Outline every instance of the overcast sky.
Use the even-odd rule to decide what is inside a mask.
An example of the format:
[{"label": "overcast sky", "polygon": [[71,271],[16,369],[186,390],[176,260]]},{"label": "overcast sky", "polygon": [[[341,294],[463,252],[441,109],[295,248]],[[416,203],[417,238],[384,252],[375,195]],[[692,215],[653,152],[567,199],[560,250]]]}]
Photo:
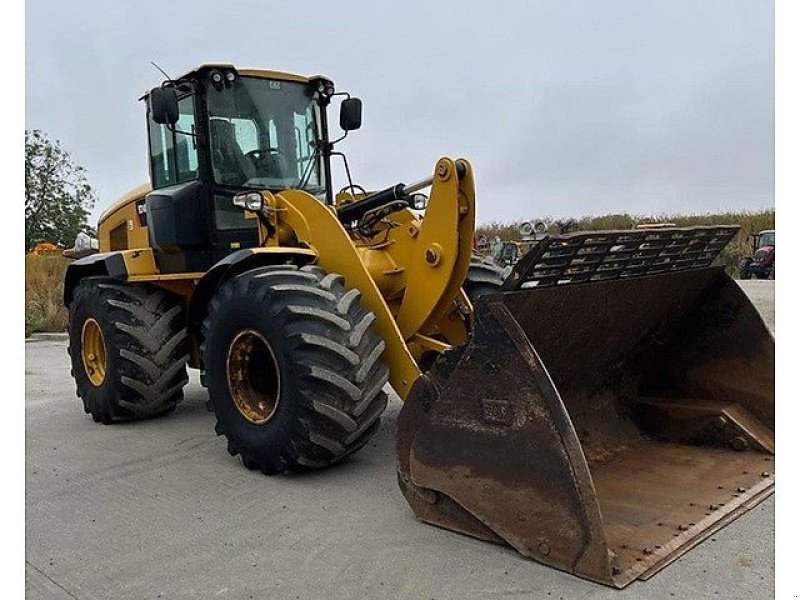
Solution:
[{"label": "overcast sky", "polygon": [[174,76],[202,62],[223,62],[310,74],[323,73],[364,101],[364,125],[342,144],[356,181],[374,189],[427,176],[440,155],[470,158],[476,170],[480,221],[625,212],[644,214],[774,207],[774,64],[773,5],[769,0],[589,0],[424,2],[331,1],[157,0],[28,0],[26,32],[26,127],[39,128],[58,139],[86,169],[100,197],[94,217],[117,198],[148,178],[143,106],[136,98],[163,79],[149,63],[153,59]]}]

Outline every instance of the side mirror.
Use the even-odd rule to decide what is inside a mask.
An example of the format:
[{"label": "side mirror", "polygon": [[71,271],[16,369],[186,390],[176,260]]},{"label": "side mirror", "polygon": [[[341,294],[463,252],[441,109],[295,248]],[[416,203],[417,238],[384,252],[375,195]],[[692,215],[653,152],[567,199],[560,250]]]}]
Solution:
[{"label": "side mirror", "polygon": [[148,99],[150,111],[153,119],[155,123],[160,124],[173,125],[177,122],[179,117],[177,91],[171,87],[158,87],[151,90]]},{"label": "side mirror", "polygon": [[352,131],[360,128],[362,117],[362,103],[360,99],[354,97],[343,100],[340,106],[340,126],[343,131]]}]

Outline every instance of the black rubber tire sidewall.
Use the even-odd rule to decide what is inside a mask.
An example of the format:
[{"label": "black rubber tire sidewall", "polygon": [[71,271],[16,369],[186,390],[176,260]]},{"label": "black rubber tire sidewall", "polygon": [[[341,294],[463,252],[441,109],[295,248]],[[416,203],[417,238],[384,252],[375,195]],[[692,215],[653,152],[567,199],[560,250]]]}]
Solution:
[{"label": "black rubber tire sidewall", "polygon": [[[270,315],[256,298],[238,295],[234,295],[233,299],[221,307],[214,315],[214,326],[209,329],[205,343],[205,353],[204,360],[209,396],[212,400],[214,412],[229,434],[236,437],[237,446],[249,448],[259,462],[279,453],[291,444],[300,404],[294,396],[295,384],[299,374],[294,372],[291,361],[287,360],[288,345],[280,320]],[[252,329],[263,335],[271,347],[277,364],[280,381],[279,400],[274,415],[267,423],[259,425],[250,422],[239,412],[231,396],[227,376],[227,356],[229,347],[235,336],[244,329]]]},{"label": "black rubber tire sidewall", "polygon": [[[106,277],[91,277],[81,280],[70,304],[69,337],[68,348],[77,395],[83,399],[85,411],[92,414],[93,420],[105,423],[153,417],[170,412],[184,398],[182,389],[188,380],[185,366],[189,359],[185,326],[179,302],[161,290],[131,285]],[[107,375],[100,386],[91,384],[83,364],[81,349],[81,333],[87,318],[94,318],[103,333]],[[161,346],[157,351],[152,348],[153,342],[143,343],[140,336],[145,332],[159,335]],[[147,391],[143,392],[134,386],[144,386]]]},{"label": "black rubber tire sidewall", "polygon": [[[114,334],[111,317],[107,305],[100,294],[96,293],[96,287],[91,288],[92,280],[87,280],[87,286],[80,286],[76,291],[76,295],[70,307],[69,334],[69,352],[73,375],[80,395],[84,400],[86,412],[91,412],[97,421],[108,423],[116,416],[127,416],[128,412],[121,408],[111,409],[117,399],[116,392],[120,384],[115,355],[110,345],[114,343]],[[100,387],[92,384],[83,364],[81,347],[83,326],[89,318],[94,318],[103,334],[106,360],[106,376]]]}]

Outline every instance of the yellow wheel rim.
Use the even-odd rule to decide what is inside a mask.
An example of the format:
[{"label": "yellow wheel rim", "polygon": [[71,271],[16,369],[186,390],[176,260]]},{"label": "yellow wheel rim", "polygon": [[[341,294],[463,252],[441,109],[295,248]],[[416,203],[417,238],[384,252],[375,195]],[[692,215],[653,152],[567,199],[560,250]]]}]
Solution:
[{"label": "yellow wheel rim", "polygon": [[82,330],[81,341],[81,353],[84,369],[91,383],[95,386],[100,386],[104,382],[106,374],[106,353],[103,333],[97,321],[92,318],[85,320]]},{"label": "yellow wheel rim", "polygon": [[280,394],[280,377],[277,362],[272,348],[262,334],[252,329],[247,329],[239,332],[230,343],[227,358],[227,376],[230,393],[237,409],[244,418],[253,424],[262,425],[268,422],[273,418],[278,407]]}]

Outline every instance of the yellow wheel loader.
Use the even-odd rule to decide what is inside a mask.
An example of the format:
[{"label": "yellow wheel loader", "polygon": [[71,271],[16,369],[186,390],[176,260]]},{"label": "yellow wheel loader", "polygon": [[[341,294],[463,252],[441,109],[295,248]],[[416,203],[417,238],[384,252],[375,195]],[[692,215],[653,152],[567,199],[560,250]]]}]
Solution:
[{"label": "yellow wheel loader", "polygon": [[114,204],[99,220],[99,252],[70,263],[65,280],[72,372],[86,412],[102,423],[149,417],[171,411],[182,398],[187,367],[199,369],[216,419],[216,431],[247,468],[270,474],[326,467],[361,449],[375,431],[387,402],[386,383],[405,401],[397,428],[398,482],[419,520],[514,548],[530,558],[589,579],[618,587],[648,576],[771,493],[774,485],[774,340],[747,297],[714,261],[737,228],[714,227],[582,233],[545,237],[517,262],[508,278],[470,262],[475,214],[473,171],[469,161],[440,158],[429,177],[371,193],[352,183],[334,194],[331,158],[343,158],[328,135],[328,109],[341,96],[339,123],[345,134],[361,125],[361,101],[335,89],[330,79],[209,63],[145,93],[151,181]]}]

